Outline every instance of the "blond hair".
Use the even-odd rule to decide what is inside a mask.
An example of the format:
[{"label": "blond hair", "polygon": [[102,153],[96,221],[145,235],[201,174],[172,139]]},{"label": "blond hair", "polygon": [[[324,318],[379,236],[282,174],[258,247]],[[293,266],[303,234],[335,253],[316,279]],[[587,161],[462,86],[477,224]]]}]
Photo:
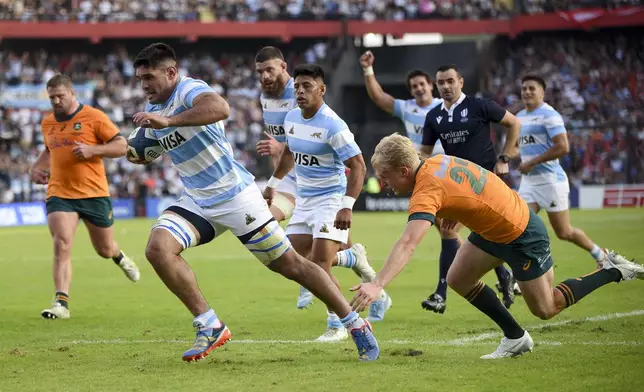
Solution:
[{"label": "blond hair", "polygon": [[374,154],[371,159],[372,166],[377,170],[385,170],[402,167],[406,167],[414,169],[420,164],[420,159],[410,139],[399,134],[395,133],[382,139],[375,148]]}]

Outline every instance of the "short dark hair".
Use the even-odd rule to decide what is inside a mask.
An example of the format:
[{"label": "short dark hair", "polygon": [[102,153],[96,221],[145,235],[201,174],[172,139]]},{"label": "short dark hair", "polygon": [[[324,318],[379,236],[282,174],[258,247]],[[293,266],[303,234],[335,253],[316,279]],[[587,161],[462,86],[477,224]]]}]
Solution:
[{"label": "short dark hair", "polygon": [[450,70],[454,70],[459,76],[462,76],[460,71],[458,67],[456,65],[452,64],[446,64],[439,66],[436,72],[445,72]]},{"label": "short dark hair", "polygon": [[521,79],[522,84],[527,81],[533,81],[540,85],[544,90],[545,92],[546,87],[546,83],[544,79],[541,77],[537,75],[531,74],[529,74],[525,76]]},{"label": "short dark hair", "polygon": [[135,69],[141,66],[156,68],[161,62],[168,60],[176,61],[175,51],[168,45],[164,43],[153,43],[140,51],[136,57],[133,64]]},{"label": "short dark hair", "polygon": [[68,88],[73,88],[71,77],[58,73],[48,80],[46,84],[46,88],[55,88],[60,86],[64,86]]},{"label": "short dark hair", "polygon": [[433,85],[433,81],[429,75],[425,72],[419,69],[414,69],[416,70],[413,70],[407,74],[407,84],[408,88],[411,88],[410,81],[414,78],[420,76],[424,77],[429,85]]},{"label": "short dark hair", "polygon": [[271,46],[266,46],[259,50],[255,57],[255,63],[259,63],[274,59],[278,59],[284,61],[284,57],[282,53],[278,48]]},{"label": "short dark hair", "polygon": [[309,76],[313,78],[320,78],[324,82],[324,71],[322,67],[318,65],[314,64],[301,64],[296,66],[293,73],[293,77],[296,78],[299,76]]}]

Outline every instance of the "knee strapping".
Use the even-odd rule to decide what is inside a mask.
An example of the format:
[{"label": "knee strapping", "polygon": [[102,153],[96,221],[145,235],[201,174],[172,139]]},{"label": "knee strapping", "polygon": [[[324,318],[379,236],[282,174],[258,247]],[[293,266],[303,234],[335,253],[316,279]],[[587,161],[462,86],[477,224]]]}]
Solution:
[{"label": "knee strapping", "polygon": [[193,231],[188,221],[180,216],[173,214],[162,214],[152,228],[153,229],[161,228],[169,232],[184,249],[197,245],[197,236]]},{"label": "knee strapping", "polygon": [[291,248],[291,244],[280,225],[276,221],[272,220],[271,221],[251,236],[249,240],[244,243],[247,249],[253,253],[263,264],[267,265],[280,257]]}]

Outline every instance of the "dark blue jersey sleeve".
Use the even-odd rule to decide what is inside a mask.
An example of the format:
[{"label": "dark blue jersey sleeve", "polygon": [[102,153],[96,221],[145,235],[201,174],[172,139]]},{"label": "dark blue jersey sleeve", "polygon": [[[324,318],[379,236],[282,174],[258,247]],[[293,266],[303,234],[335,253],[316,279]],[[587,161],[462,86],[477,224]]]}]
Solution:
[{"label": "dark blue jersey sleeve", "polygon": [[427,146],[431,146],[433,147],[438,139],[438,135],[434,129],[432,120],[431,111],[427,113],[423,127],[422,145]]},{"label": "dark blue jersey sleeve", "polygon": [[499,123],[503,118],[505,116],[506,110],[493,101],[489,99],[482,99],[481,102],[482,107],[486,120],[487,118],[490,122]]}]

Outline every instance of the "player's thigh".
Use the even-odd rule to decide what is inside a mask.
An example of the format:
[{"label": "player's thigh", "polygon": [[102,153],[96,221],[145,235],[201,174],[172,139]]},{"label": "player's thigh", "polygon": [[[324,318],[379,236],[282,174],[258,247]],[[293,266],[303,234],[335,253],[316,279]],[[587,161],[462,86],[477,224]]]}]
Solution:
[{"label": "player's thigh", "polygon": [[212,222],[231,231],[257,259],[266,265],[277,259],[292,248],[291,244],[284,231],[279,224],[273,217],[258,187],[254,184],[250,184],[232,199],[211,208],[207,209],[208,218]]},{"label": "player's thigh", "polygon": [[533,314],[538,315],[548,315],[555,306],[555,302],[553,289],[554,271],[552,267],[543,274],[534,279],[526,281],[518,281],[523,297],[528,307]]},{"label": "player's thigh", "polygon": [[341,209],[341,195],[326,196],[311,198],[306,201],[313,212],[307,218],[306,224],[311,228],[314,241],[318,239],[331,241],[329,243],[337,243],[337,245],[328,245],[329,248],[336,249],[334,253],[339,250],[340,244],[349,242],[349,238],[350,230],[343,230],[337,229],[334,225],[338,211]]},{"label": "player's thigh", "polygon": [[286,234],[290,240],[296,252],[305,257],[310,258],[310,253],[312,248],[313,236],[313,229],[308,223],[314,213],[314,210],[307,208],[303,208],[302,203],[296,203],[293,213],[286,227]]},{"label": "player's thigh", "polygon": [[48,226],[51,235],[55,242],[57,241],[61,241],[70,246],[73,241],[73,238],[79,222],[79,215],[74,206],[69,199],[64,199],[56,197],[49,197],[46,202],[46,206]]},{"label": "player's thigh", "polygon": [[76,212],[62,211],[56,211],[48,214],[47,218],[48,222],[48,227],[53,240],[55,254],[62,252],[69,252],[72,246],[75,232],[77,228],[79,220],[79,216]]},{"label": "player's thigh", "polygon": [[485,251],[470,241],[471,237],[467,239],[459,249],[448,272],[447,279],[449,286],[462,296],[467,295],[474,285],[488,272],[494,268],[502,264],[502,261],[496,256]]},{"label": "player's thigh", "polygon": [[541,206],[537,203],[536,186],[531,184],[529,180],[523,175],[519,188],[518,193],[521,198],[525,200],[531,210],[537,213],[540,211]]},{"label": "player's thigh", "polygon": [[539,185],[534,187],[535,201],[542,209],[549,213],[561,212],[569,210],[569,195],[570,191],[568,181],[565,182],[553,182]]},{"label": "player's thigh", "polygon": [[179,254],[185,249],[208,243],[216,237],[226,231],[224,227],[218,227],[208,220],[203,209],[197,205],[193,200],[186,196],[178,200],[164,211],[153,225],[146,249],[146,255],[148,259],[153,258],[157,258],[163,254]]},{"label": "player's thigh", "polygon": [[111,198],[107,197],[98,197],[94,198],[89,198],[74,200],[75,209],[79,213],[80,217],[84,222],[100,228],[111,228],[114,222],[113,213],[113,207]]},{"label": "player's thigh", "polygon": [[511,267],[515,279],[520,282],[534,280],[545,274],[550,270],[554,263],[551,256],[550,243],[546,227],[542,219],[531,210],[528,223],[524,231],[518,238],[507,244],[493,244],[495,255],[504,260]]}]

